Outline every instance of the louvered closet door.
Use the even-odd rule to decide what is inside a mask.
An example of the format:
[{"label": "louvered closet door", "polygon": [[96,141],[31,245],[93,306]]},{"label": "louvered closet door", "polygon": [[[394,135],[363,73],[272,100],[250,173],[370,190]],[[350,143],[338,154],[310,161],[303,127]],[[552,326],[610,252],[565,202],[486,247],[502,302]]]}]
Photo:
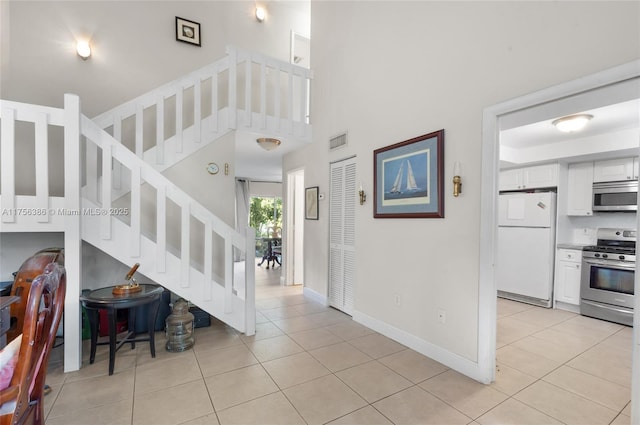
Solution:
[{"label": "louvered closet door", "polygon": [[355,216],[356,194],[356,165],[355,158],[331,164],[330,205],[330,242],[329,301],[330,305],[343,311],[348,314],[353,314],[354,301],[355,267]]}]

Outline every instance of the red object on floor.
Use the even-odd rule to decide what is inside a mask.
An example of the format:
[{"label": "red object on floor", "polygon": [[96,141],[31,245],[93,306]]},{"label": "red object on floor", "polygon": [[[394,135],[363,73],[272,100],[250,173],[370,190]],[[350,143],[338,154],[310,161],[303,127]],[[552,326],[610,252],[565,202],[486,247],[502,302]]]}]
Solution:
[{"label": "red object on floor", "polygon": [[[109,335],[108,321],[108,314],[106,309],[99,309],[99,336],[103,337]],[[116,325],[116,333],[120,333],[128,330],[128,326],[127,311],[123,310],[117,310]]]}]

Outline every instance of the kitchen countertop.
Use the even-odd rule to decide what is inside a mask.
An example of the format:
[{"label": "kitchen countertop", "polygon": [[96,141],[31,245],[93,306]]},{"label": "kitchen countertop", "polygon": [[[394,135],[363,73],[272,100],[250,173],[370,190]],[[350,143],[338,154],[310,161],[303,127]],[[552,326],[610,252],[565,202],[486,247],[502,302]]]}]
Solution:
[{"label": "kitchen countertop", "polygon": [[558,249],[565,249],[582,250],[584,246],[588,246],[585,244],[576,244],[564,243],[560,243],[556,245]]}]

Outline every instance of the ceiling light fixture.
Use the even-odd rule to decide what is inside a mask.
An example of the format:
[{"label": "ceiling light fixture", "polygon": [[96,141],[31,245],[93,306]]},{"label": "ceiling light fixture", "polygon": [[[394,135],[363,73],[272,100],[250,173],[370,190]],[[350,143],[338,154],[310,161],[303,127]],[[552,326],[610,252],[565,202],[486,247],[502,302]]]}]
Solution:
[{"label": "ceiling light fixture", "polygon": [[273,138],[258,138],[257,141],[258,145],[262,148],[268,151],[270,151],[276,149],[281,143],[281,141],[277,139]]},{"label": "ceiling light fixture", "polygon": [[260,6],[256,6],[255,12],[255,16],[256,18],[259,22],[263,22],[266,17],[266,9]]},{"label": "ceiling light fixture", "polygon": [[81,40],[77,42],[76,49],[77,53],[83,60],[87,60],[91,55],[91,48],[89,42],[85,40]]},{"label": "ceiling light fixture", "polygon": [[585,114],[577,114],[563,117],[555,120],[551,123],[559,130],[567,133],[574,132],[582,130],[593,117],[593,115]]}]

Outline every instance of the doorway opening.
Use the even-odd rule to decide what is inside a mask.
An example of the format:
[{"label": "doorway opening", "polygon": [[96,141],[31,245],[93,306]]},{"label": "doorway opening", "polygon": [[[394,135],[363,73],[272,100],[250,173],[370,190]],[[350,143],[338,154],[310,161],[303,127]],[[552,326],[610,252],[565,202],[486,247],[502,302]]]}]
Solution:
[{"label": "doorway opening", "polygon": [[[488,383],[495,380],[496,336],[496,323],[497,315],[495,266],[497,255],[497,213],[501,131],[505,129],[505,124],[512,118],[524,118],[517,112],[527,110],[535,113],[550,114],[557,113],[558,107],[566,107],[568,102],[577,101],[576,112],[604,105],[606,101],[601,95],[592,98],[600,104],[592,105],[586,102],[592,93],[600,91],[612,94],[618,91],[623,84],[635,79],[635,84],[638,84],[640,62],[637,61],[596,74],[540,91],[487,108],[484,112],[483,122],[481,224],[479,314],[479,328],[478,363],[482,380]],[[640,379],[633,382],[632,402],[636,407],[640,398]],[[626,94],[632,94],[639,98],[640,90],[636,87]],[[633,367],[637,371],[639,359],[636,355]],[[634,329],[636,336],[640,333],[637,325]],[[636,290],[640,286],[636,277]],[[640,305],[636,297],[636,308]],[[631,416],[637,417],[637,412]]]},{"label": "doorway opening", "polygon": [[282,198],[278,197],[259,197],[255,196],[250,198],[249,213],[249,226],[255,229],[256,233],[256,259],[259,259],[258,266],[263,266],[266,262],[266,269],[274,268],[282,265],[282,241],[281,237],[282,229]]}]

